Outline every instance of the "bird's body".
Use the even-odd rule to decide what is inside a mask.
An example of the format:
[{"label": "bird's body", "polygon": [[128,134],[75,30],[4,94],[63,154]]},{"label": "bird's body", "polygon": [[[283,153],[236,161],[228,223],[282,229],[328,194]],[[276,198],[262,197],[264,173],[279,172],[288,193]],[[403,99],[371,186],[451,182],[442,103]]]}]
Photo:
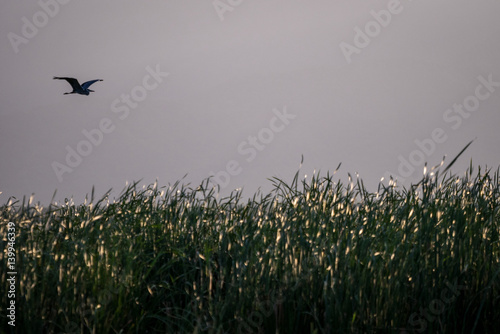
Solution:
[{"label": "bird's body", "polygon": [[88,89],[89,86],[98,81],[103,81],[102,79],[98,79],[85,82],[84,83],[80,85],[77,79],[68,77],[54,77],[53,79],[61,80],[65,80],[72,86],[73,90],[72,92],[68,92],[63,94],[77,94],[86,95],[88,96],[90,93],[95,91]]}]

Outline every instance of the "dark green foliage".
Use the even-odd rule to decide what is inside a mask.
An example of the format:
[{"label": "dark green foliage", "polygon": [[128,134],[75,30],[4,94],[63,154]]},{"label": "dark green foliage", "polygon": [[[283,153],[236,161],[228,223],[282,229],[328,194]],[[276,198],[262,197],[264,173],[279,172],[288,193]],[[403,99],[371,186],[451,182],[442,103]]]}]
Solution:
[{"label": "dark green foliage", "polygon": [[[499,173],[469,171],[463,179],[447,175],[438,180],[427,176],[418,184],[407,189],[381,185],[377,193],[368,193],[360,179],[345,185],[334,181],[332,176],[314,176],[309,180],[298,180],[298,173],[291,184],[273,178],[274,190],[266,196],[257,194],[249,200],[243,200],[239,191],[220,199],[207,181],[195,189],[177,184],[159,190],[155,184],[140,190],[136,183],[127,188],[116,201],[90,199],[78,206],[69,201],[43,208],[30,202],[11,201],[0,207],[0,226],[4,237],[8,221],[16,222],[16,244],[18,264],[17,329],[20,333],[264,333],[473,333],[492,333],[500,327],[500,202]],[[6,252],[1,255],[1,280],[6,282]],[[1,313],[2,328],[8,330],[5,315]],[[2,306],[7,304],[7,293],[1,292]],[[7,241],[1,240],[3,250]]]}]

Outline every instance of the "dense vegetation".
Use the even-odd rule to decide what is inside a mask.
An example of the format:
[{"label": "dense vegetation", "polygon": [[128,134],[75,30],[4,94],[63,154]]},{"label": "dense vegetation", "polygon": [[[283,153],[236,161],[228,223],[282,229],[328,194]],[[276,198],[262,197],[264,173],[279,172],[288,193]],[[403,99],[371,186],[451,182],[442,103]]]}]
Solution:
[{"label": "dense vegetation", "polygon": [[[11,200],[0,207],[1,248],[6,249],[7,222],[15,222],[18,277],[16,323],[18,333],[266,333],[494,333],[500,326],[500,202],[499,171],[470,170],[463,176],[424,177],[421,182],[408,188],[380,185],[376,193],[367,192],[360,179],[343,184],[328,174],[300,180],[297,174],[290,184],[275,178],[273,192],[244,199],[239,191],[221,199],[207,181],[195,188],[177,183],[169,187],[131,185],[115,200],[90,198],[78,206],[70,200],[44,208],[28,200]],[[6,282],[6,254],[1,252],[1,281]],[[2,311],[2,328],[8,333],[11,329]],[[5,291],[0,295],[2,308],[9,302]]]}]

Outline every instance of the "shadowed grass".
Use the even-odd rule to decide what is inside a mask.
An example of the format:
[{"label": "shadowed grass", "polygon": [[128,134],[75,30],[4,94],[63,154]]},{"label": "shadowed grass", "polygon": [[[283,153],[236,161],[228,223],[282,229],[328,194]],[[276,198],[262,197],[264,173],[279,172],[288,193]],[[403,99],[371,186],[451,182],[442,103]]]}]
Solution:
[{"label": "shadowed grass", "polygon": [[[114,201],[104,198],[95,201],[93,194],[85,203],[77,205],[69,201],[43,208],[31,200],[10,201],[0,207],[2,248],[6,247],[6,226],[9,221],[15,222],[18,277],[16,323],[26,333],[248,333],[252,332],[279,333],[407,333],[424,331],[446,333],[493,333],[500,325],[500,204],[499,171],[481,170],[474,174],[472,166],[463,178],[445,174],[439,179],[426,176],[416,185],[407,188],[380,185],[378,193],[369,193],[359,178],[343,185],[329,174],[299,181],[298,172],[290,184],[273,177],[274,190],[266,195],[259,193],[244,201],[239,191],[220,199],[207,180],[195,189],[178,183],[161,189],[155,184],[141,188],[133,183]],[[0,254],[2,268],[6,268],[6,254]],[[8,332],[7,320],[2,312],[2,326]],[[8,305],[5,290],[1,295],[2,305]],[[8,275],[2,269],[1,278],[5,283]]]}]

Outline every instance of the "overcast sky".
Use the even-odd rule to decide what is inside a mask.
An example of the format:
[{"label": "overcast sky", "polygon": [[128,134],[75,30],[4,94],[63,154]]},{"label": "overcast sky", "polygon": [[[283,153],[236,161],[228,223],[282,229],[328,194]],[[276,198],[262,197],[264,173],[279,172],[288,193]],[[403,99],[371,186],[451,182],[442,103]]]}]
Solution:
[{"label": "overcast sky", "polygon": [[[196,185],[213,173],[225,192],[242,187],[248,197],[259,188],[269,192],[271,176],[291,180],[304,156],[301,175],[332,170],[342,161],[339,178],[358,172],[368,186],[375,188],[382,176],[395,175],[404,185],[421,177],[424,160],[437,165],[446,154],[449,162],[471,139],[477,138],[452,169],[462,174],[472,158],[473,164],[497,168],[500,161],[500,19],[500,2],[487,0],[397,1],[312,0],[128,1],[94,1],[47,0],[43,1],[4,1],[0,6],[0,58],[2,73],[0,80],[0,200],[4,204],[9,197],[35,194],[35,199],[47,203],[57,188],[57,200],[73,196],[78,203],[95,185],[98,195],[111,188],[121,191],[128,180],[167,185],[187,175],[183,182]],[[81,81],[104,79],[92,85],[90,96],[63,94],[72,90],[67,82],[52,80],[53,76],[72,76]]]}]

